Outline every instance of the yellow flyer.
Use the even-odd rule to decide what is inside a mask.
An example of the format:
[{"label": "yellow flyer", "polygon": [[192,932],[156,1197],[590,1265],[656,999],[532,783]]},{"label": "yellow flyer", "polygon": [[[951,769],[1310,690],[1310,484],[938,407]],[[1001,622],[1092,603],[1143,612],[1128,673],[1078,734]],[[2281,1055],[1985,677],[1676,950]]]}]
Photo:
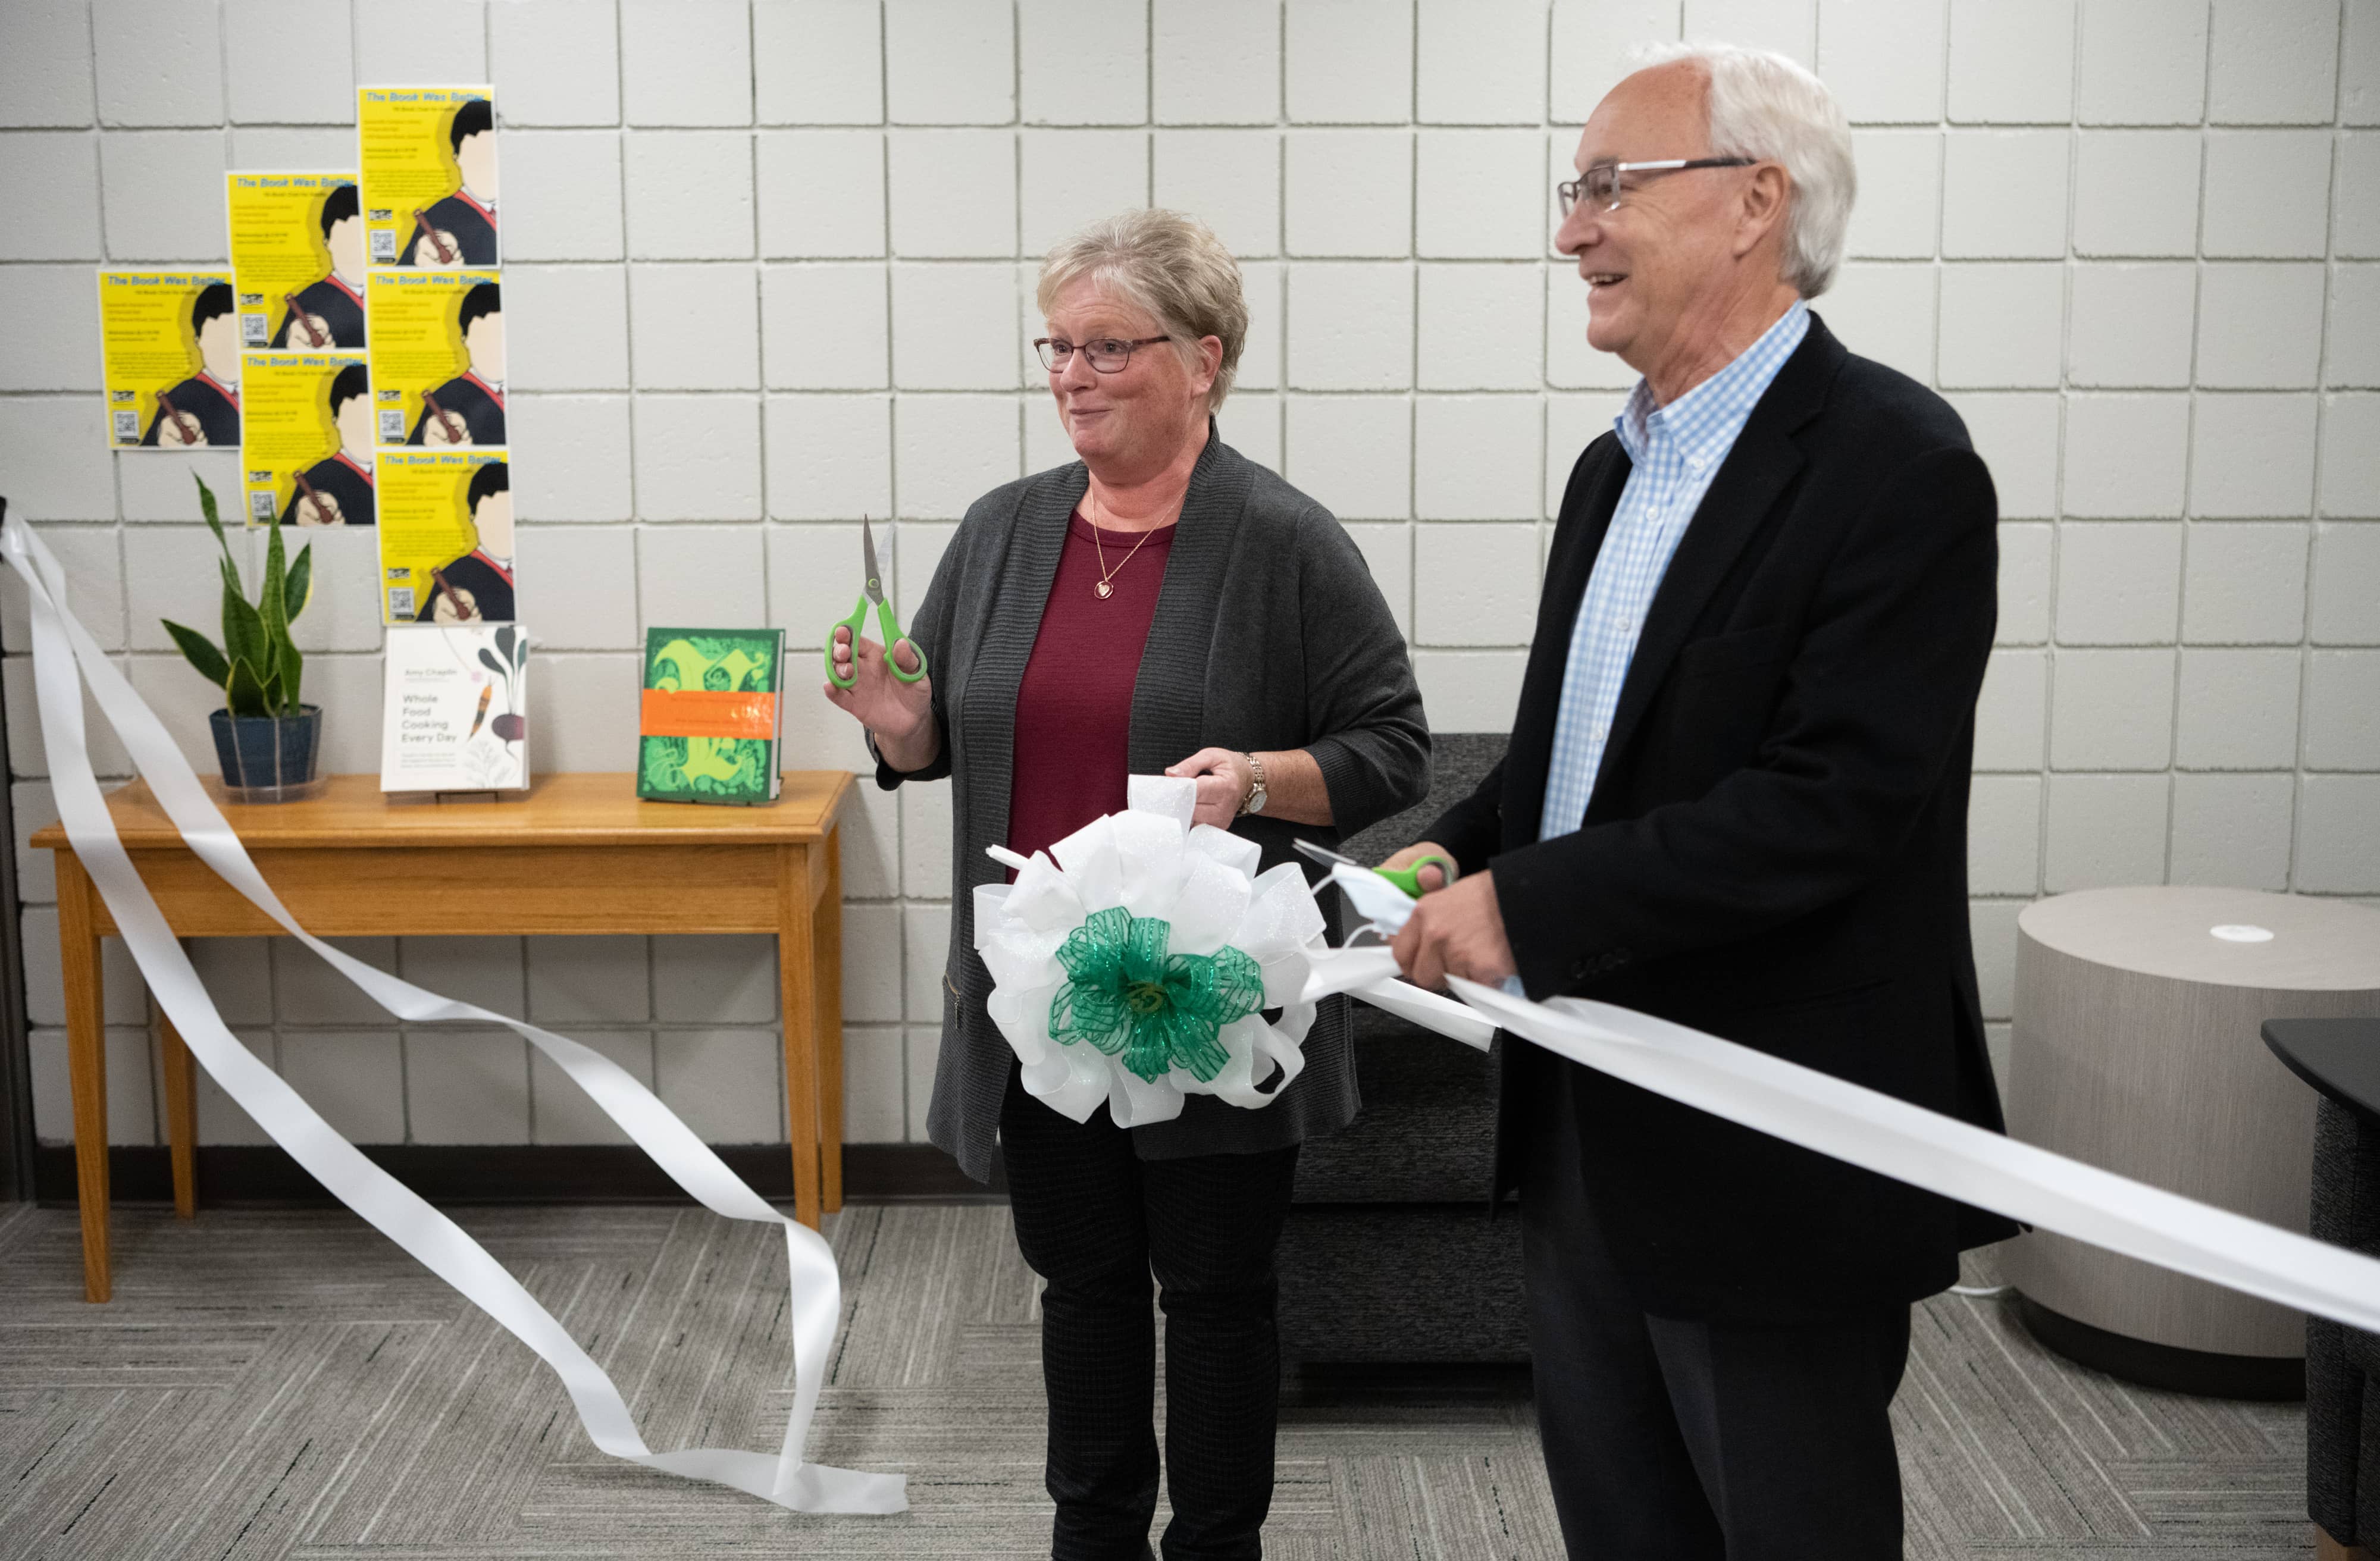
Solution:
[{"label": "yellow flyer", "polygon": [[504,342],[499,272],[486,271],[372,271],[367,282],[371,336],[369,353],[374,396],[376,442],[381,444],[450,447],[503,445],[506,442]]},{"label": "yellow flyer", "polygon": [[364,308],[365,243],[355,176],[347,174],[234,172],[226,175],[226,208],[242,345],[249,349],[312,351],[361,350],[367,343]]},{"label": "yellow flyer", "polygon": [[250,525],[371,526],[376,519],[370,395],[365,358],[361,353],[250,353],[247,357],[243,379],[245,410],[241,460],[248,518]]},{"label": "yellow flyer", "polygon": [[515,619],[513,519],[505,450],[454,451],[386,450],[380,453],[378,480],[381,585],[385,623],[505,622]]},{"label": "yellow flyer", "polygon": [[126,448],[237,447],[241,440],[240,389],[242,359],[230,272],[216,271],[134,271],[102,269],[97,273],[103,334],[103,379],[110,445]]},{"label": "yellow flyer", "polygon": [[358,91],[358,124],[361,192],[370,265],[431,268],[485,267],[501,263],[497,223],[497,150],[492,90],[484,86],[455,88],[363,87]]}]

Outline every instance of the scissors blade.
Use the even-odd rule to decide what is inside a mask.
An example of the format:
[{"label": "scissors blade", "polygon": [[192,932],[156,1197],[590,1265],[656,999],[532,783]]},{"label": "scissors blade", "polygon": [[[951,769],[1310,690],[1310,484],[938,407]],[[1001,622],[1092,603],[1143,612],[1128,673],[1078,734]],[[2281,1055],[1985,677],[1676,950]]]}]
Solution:
[{"label": "scissors blade", "polygon": [[1309,840],[1300,839],[1294,842],[1296,850],[1311,859],[1327,865],[1345,865],[1360,867],[1365,865],[1352,858]]},{"label": "scissors blade", "polygon": [[880,605],[886,600],[880,583],[880,573],[878,556],[872,538],[872,524],[863,516],[863,545],[866,577],[866,593],[872,601]]}]

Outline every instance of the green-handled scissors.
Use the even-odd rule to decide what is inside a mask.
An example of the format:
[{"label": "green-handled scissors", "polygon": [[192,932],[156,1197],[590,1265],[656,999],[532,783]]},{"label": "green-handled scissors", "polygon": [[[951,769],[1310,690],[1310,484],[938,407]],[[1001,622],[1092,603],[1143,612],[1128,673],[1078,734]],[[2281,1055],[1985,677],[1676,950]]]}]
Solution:
[{"label": "green-handled scissors", "polygon": [[[1455,865],[1441,855],[1430,854],[1403,868],[1395,869],[1374,867],[1366,869],[1384,878],[1408,897],[1417,900],[1424,894],[1417,877],[1422,867],[1438,865],[1447,884],[1451,884],[1456,877]],[[1326,865],[1346,865],[1363,868],[1367,865],[1311,841],[1300,839],[1293,843],[1300,853]]]},{"label": "green-handled scissors", "polygon": [[[880,564],[872,538],[872,525],[863,517],[864,589],[852,615],[832,625],[823,652],[827,678],[838,688],[849,689],[856,684],[857,646],[870,600],[875,604],[889,671],[901,682],[914,684],[928,674],[926,652],[911,642],[918,662],[916,672],[905,672],[892,654],[893,646],[905,636],[881,587]],[[850,629],[853,647],[853,675],[849,680],[838,675],[833,652],[835,628]]]}]

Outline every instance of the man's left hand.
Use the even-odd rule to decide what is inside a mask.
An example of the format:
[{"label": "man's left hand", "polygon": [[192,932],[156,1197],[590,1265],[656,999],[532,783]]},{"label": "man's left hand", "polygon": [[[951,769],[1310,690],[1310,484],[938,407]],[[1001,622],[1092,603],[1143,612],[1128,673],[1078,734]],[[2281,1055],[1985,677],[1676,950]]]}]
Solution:
[{"label": "man's left hand", "polygon": [[1427,990],[1443,989],[1448,975],[1457,975],[1492,986],[1517,973],[1489,870],[1461,878],[1451,887],[1423,895],[1391,947],[1405,977]]}]

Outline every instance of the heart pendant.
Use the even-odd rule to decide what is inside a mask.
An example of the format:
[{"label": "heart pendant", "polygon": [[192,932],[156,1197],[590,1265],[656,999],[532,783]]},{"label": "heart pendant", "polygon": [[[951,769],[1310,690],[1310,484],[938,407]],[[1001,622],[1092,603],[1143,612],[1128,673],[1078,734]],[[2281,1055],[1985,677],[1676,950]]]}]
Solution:
[{"label": "heart pendant", "polygon": [[1113,591],[1111,585],[1106,579],[1096,583],[1094,587],[1096,595],[1102,599],[1110,599]]}]

